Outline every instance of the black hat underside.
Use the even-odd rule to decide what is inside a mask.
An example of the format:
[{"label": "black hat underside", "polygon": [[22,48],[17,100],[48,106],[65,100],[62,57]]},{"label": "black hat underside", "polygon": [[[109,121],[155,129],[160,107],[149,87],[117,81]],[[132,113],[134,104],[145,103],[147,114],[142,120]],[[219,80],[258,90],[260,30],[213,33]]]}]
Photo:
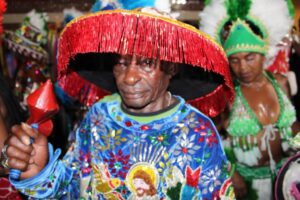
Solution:
[{"label": "black hat underside", "polygon": [[[172,79],[169,86],[169,91],[174,95],[178,95],[182,97],[187,100],[195,99],[206,95],[212,92],[220,85],[224,82],[222,76],[218,74],[214,73],[210,71],[206,71],[202,68],[198,67],[194,67],[190,65],[184,64],[179,64],[179,68],[178,72]],[[69,67],[77,72],[81,77],[98,86],[112,93],[117,92],[117,88],[115,82],[112,70],[112,68],[115,63],[116,54],[108,53],[103,54],[95,53],[86,53],[84,54],[77,54],[71,61],[70,59]]]}]

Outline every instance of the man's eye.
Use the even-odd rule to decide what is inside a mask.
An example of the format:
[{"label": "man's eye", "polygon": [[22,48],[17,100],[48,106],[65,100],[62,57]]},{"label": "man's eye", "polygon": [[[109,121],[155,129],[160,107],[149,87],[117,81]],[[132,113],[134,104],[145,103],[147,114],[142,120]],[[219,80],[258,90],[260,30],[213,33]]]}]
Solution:
[{"label": "man's eye", "polygon": [[126,61],[121,59],[122,60],[120,60],[116,63],[119,65],[125,65]]},{"label": "man's eye", "polygon": [[114,66],[114,71],[117,71],[115,72],[125,70],[127,68],[127,64],[125,60],[119,60],[119,62],[118,60]]},{"label": "man's eye", "polygon": [[119,60],[117,63],[118,66],[123,67],[127,67],[128,63],[127,64],[126,60]]},{"label": "man's eye", "polygon": [[151,65],[152,63],[152,61],[148,59],[147,59],[141,62],[142,67],[143,66]]},{"label": "man's eye", "polygon": [[141,69],[147,72],[151,72],[154,68],[155,67],[154,62],[150,59],[144,59],[146,60],[142,60],[140,63],[140,65]]}]

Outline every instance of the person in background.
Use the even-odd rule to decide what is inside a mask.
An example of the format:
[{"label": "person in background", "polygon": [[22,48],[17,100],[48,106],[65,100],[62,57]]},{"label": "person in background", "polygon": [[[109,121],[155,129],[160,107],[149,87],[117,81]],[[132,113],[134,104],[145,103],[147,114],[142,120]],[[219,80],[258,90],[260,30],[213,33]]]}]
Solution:
[{"label": "person in background", "polygon": [[[226,3],[222,1],[211,1],[203,11],[201,15],[202,30],[212,35],[216,36],[218,41],[222,44],[227,55],[235,83],[235,90],[236,94],[233,106],[229,108],[230,115],[225,126],[228,134],[226,151],[228,159],[232,162],[232,181],[237,199],[273,199],[273,185],[278,171],[284,161],[289,155],[289,142],[299,130],[299,125],[296,121],[295,109],[288,97],[289,93],[288,81],[285,77],[279,74],[273,74],[264,68],[269,53],[268,44],[276,46],[290,29],[291,19],[289,16],[289,7],[286,1],[277,0],[272,2],[268,0],[252,1],[231,1]],[[271,32],[268,35],[268,31],[279,30],[281,36]],[[209,13],[220,13],[213,20]],[[265,7],[269,7],[268,8],[268,13],[264,12]],[[269,12],[273,16],[268,18],[267,16]]]},{"label": "person in background", "polygon": [[14,93],[18,98],[22,106],[26,109],[27,103],[27,96],[34,91],[50,77],[50,70],[48,65],[49,61],[49,54],[45,47],[48,41],[48,28],[47,30],[48,17],[46,13],[40,13],[33,9],[27,13],[19,27],[19,28],[14,31],[9,30],[5,30],[3,36],[4,56],[6,60],[8,75],[14,83]]},{"label": "person in background", "polygon": [[[26,120],[26,115],[27,115],[26,111],[22,109],[17,99],[12,92],[12,88],[6,83],[8,82],[0,73],[0,148],[2,149],[6,148],[4,145],[5,140],[10,136],[10,130],[13,125],[18,124]],[[20,200],[24,198],[10,183],[7,176],[8,171],[7,168],[7,163],[1,161],[0,166],[0,175],[1,173],[0,182],[0,199],[13,199]],[[5,155],[2,152],[0,157],[2,161]]]},{"label": "person in background", "polygon": [[[14,124],[18,124],[26,120],[26,111],[22,109],[17,99],[12,92],[12,87],[7,83],[11,81],[8,77],[8,72],[3,59],[3,54],[0,58],[0,149],[4,149],[4,141],[9,137],[10,133],[10,129]],[[12,199],[21,200],[26,198],[18,192],[11,184],[8,179],[7,173],[8,171],[7,167],[7,163],[0,162],[0,199]],[[3,29],[2,24],[3,16],[6,10],[7,5],[5,0],[0,0],[0,34],[2,39]],[[1,158],[4,156],[3,153],[0,153],[0,160],[4,160]],[[3,48],[2,43],[0,46],[2,54],[3,52]]]},{"label": "person in background", "polygon": [[[299,36],[300,36],[299,32],[296,27],[294,27],[292,33],[292,42],[290,58],[289,62],[291,69],[295,74],[297,78],[297,84],[299,90],[300,87],[300,40]],[[297,119],[300,120],[300,92],[298,91],[298,92],[292,99],[295,106],[297,115]],[[300,24],[300,18],[298,21],[298,24]]]},{"label": "person in background", "polygon": [[[4,143],[8,146],[4,151],[9,168],[22,170],[20,180],[11,179],[14,186],[23,193],[35,198],[76,199],[122,199],[135,198],[138,174],[144,174],[152,185],[152,191],[146,195],[148,199],[216,199],[235,199],[228,172],[228,163],[220,142],[218,133],[209,117],[218,115],[233,98],[233,89],[227,60],[222,48],[209,37],[193,27],[168,17],[168,15],[151,8],[142,8],[134,11],[118,10],[104,11],[82,17],[69,23],[60,36],[58,52],[58,62],[59,84],[69,95],[80,91],[81,84],[97,84],[107,96],[110,92],[116,93],[100,100],[92,106],[76,132],[76,140],[62,160],[58,159],[60,151],[53,151],[51,144],[47,144],[47,138],[37,132],[27,125],[17,125],[12,128],[13,135]],[[30,137],[34,139],[34,143],[30,145]],[[146,189],[148,184],[141,183]]]}]

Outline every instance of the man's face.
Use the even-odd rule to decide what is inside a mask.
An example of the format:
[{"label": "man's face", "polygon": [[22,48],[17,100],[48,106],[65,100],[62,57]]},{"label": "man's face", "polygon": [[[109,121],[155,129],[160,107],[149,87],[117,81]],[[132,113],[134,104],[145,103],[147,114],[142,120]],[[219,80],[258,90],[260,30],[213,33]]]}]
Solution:
[{"label": "man's face", "polygon": [[159,107],[164,97],[166,91],[169,84],[170,76],[163,72],[160,68],[160,61],[142,57],[132,56],[126,55],[128,56],[120,56],[113,70],[119,92],[122,98],[122,101],[125,106],[132,111],[142,113],[151,112],[151,109]]},{"label": "man's face", "polygon": [[235,75],[240,82],[246,83],[250,83],[254,81],[257,81],[262,75],[263,77],[263,66],[265,59],[265,58],[262,54],[249,52],[240,52],[242,53],[237,53],[230,56],[229,59],[230,66]]}]

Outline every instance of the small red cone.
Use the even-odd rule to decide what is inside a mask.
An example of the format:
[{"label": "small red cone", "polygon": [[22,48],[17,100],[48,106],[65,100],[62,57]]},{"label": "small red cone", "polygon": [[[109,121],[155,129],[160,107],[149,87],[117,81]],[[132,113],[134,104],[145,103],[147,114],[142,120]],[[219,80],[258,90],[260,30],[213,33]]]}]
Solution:
[{"label": "small red cone", "polygon": [[45,123],[49,125],[50,122],[46,122],[54,115],[59,111],[59,106],[57,102],[52,83],[49,79],[45,83],[27,97],[27,102],[30,115],[29,119],[27,121],[28,124],[38,124],[38,130],[42,133],[48,136],[51,133],[52,129],[52,125],[50,129],[44,129],[42,125],[43,124]]}]

